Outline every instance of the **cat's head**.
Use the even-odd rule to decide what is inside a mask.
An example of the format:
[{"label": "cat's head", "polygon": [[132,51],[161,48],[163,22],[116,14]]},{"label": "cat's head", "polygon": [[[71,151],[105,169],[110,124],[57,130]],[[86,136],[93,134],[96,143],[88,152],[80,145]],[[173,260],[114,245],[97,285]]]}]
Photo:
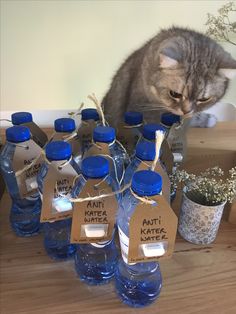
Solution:
[{"label": "cat's head", "polygon": [[151,43],[145,62],[146,64],[144,73],[145,79],[145,91],[150,102],[154,104],[159,104],[160,108],[174,113],[179,115],[183,115],[188,113],[201,111],[211,106],[221,99],[225,93],[228,85],[228,81],[236,75],[236,61],[223,48],[210,38],[199,33],[192,31],[177,29],[172,29],[169,33],[164,31],[163,40]]}]

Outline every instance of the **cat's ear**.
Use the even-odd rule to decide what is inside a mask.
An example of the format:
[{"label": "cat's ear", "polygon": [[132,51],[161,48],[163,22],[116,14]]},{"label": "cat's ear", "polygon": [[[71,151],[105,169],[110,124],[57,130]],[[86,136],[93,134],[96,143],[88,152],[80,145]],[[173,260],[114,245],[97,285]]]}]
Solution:
[{"label": "cat's ear", "polygon": [[159,64],[160,68],[173,68],[177,66],[178,65],[178,61],[162,53],[160,53],[159,56]]},{"label": "cat's ear", "polygon": [[218,72],[220,75],[221,76],[222,76],[228,79],[234,79],[232,78],[236,77],[236,69],[220,68],[218,71]]},{"label": "cat's ear", "polygon": [[228,79],[233,79],[236,75],[236,62],[229,53],[225,52],[223,58],[223,59],[220,64],[219,67],[218,71],[219,75],[220,75]]}]

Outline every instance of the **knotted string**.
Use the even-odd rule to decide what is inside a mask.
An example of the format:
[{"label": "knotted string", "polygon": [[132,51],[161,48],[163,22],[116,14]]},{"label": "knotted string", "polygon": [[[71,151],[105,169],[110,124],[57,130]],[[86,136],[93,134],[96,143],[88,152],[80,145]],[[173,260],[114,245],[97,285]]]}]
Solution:
[{"label": "knotted string", "polygon": [[132,189],[131,187],[130,190],[130,191],[133,196],[137,199],[141,201],[142,203],[149,204],[154,204],[157,202],[153,200],[147,197],[148,196],[142,197],[137,195]]},{"label": "knotted string", "polygon": [[88,99],[90,99],[94,103],[96,107],[102,122],[102,125],[105,126],[106,126],[107,123],[106,122],[102,107],[98,100],[97,99],[94,93],[92,95],[88,95]]}]

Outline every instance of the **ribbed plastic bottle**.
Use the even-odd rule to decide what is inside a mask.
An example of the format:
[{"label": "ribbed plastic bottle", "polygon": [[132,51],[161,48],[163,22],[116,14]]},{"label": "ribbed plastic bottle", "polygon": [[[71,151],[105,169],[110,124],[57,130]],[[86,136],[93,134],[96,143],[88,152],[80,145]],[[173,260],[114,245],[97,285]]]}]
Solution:
[{"label": "ribbed plastic bottle", "polygon": [[12,204],[10,212],[10,221],[13,231],[19,236],[31,236],[39,233],[40,227],[40,219],[41,201],[40,194],[36,193],[29,197],[21,199],[20,195],[19,190],[15,174],[13,168],[13,160],[15,152],[16,147],[19,146],[23,149],[27,149],[28,145],[27,144],[30,139],[30,132],[28,128],[24,126],[14,126],[6,129],[6,139],[7,141],[2,150],[0,156],[0,165],[2,174],[12,201]]},{"label": "ribbed plastic bottle", "polygon": [[35,123],[34,123],[32,114],[29,112],[16,112],[11,115],[12,124],[15,125],[20,125],[27,126],[30,130],[31,136],[32,134],[32,138],[40,147],[44,147],[48,140],[46,133]]},{"label": "ribbed plastic bottle", "polygon": [[[109,241],[94,243],[77,245],[77,248],[75,256],[75,269],[81,280],[90,285],[98,285],[108,283],[114,275],[114,273],[117,263],[118,255],[113,233],[113,238]],[[101,156],[93,156],[85,158],[82,162],[82,167],[81,167],[83,176],[78,181],[73,191],[73,195],[78,196],[87,180],[92,179],[99,179],[104,180],[111,186],[113,191],[117,191],[119,188],[119,184],[109,173],[109,164],[108,160]],[[90,227],[94,227],[93,236],[95,236],[95,232],[103,232],[102,225],[99,230],[96,225],[90,225]]]},{"label": "ribbed plastic bottle", "polygon": [[[162,285],[162,278],[158,262],[144,262],[133,264],[128,264],[127,260],[129,241],[129,225],[130,219],[140,201],[129,191],[122,200],[119,209],[117,222],[118,226],[121,249],[122,257],[119,261],[115,274],[115,283],[117,292],[122,301],[128,305],[134,307],[144,307],[154,302],[158,297],[160,293]],[[141,197],[150,197],[161,193],[162,185],[162,180],[160,175],[150,170],[143,170],[137,172],[133,175],[131,187],[134,193]],[[163,248],[160,248],[160,255],[163,254]]]},{"label": "ribbed plastic bottle", "polygon": [[[124,124],[118,128],[117,137],[117,138],[122,144],[126,149],[129,155],[133,155],[135,147],[138,141],[142,134],[141,132],[142,128],[143,118],[143,113],[134,111],[130,111],[125,113],[124,118]],[[129,132],[127,137],[124,131]]]},{"label": "ribbed plastic bottle", "polygon": [[98,126],[94,129],[93,134],[93,140],[99,147],[99,143],[104,143],[108,144],[109,148],[110,155],[113,160],[114,161],[113,166],[111,169],[111,173],[112,177],[116,177],[118,179],[119,183],[123,177],[125,169],[125,166],[128,162],[128,156],[124,149],[115,141],[116,139],[116,133],[114,128],[106,126]]},{"label": "ribbed plastic bottle", "polygon": [[[75,245],[70,244],[70,238],[71,226],[72,218],[61,220],[53,222],[49,222],[43,223],[44,242],[44,246],[47,253],[52,259],[59,260],[65,260],[73,256],[75,251]],[[55,161],[60,161],[64,162],[71,159],[70,163],[77,173],[80,172],[77,165],[71,156],[72,156],[72,150],[70,144],[62,141],[54,141],[48,144],[47,143],[45,150],[47,159],[52,163]],[[56,207],[62,207],[68,209],[72,207],[71,203],[67,198],[59,197],[52,200],[52,206]],[[43,189],[44,179],[47,173],[48,169],[48,164],[44,162],[38,175],[38,182],[39,188],[42,194]]]}]

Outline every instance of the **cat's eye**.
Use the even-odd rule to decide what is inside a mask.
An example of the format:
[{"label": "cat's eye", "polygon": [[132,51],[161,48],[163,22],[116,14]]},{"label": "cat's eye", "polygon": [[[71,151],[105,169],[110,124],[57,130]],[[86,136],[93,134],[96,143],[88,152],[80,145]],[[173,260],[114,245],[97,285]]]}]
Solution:
[{"label": "cat's eye", "polygon": [[212,97],[205,97],[198,99],[198,102],[202,103],[207,102],[212,99],[210,98]]},{"label": "cat's eye", "polygon": [[178,100],[182,98],[182,94],[176,92],[172,90],[170,90],[169,93],[171,97]]}]

